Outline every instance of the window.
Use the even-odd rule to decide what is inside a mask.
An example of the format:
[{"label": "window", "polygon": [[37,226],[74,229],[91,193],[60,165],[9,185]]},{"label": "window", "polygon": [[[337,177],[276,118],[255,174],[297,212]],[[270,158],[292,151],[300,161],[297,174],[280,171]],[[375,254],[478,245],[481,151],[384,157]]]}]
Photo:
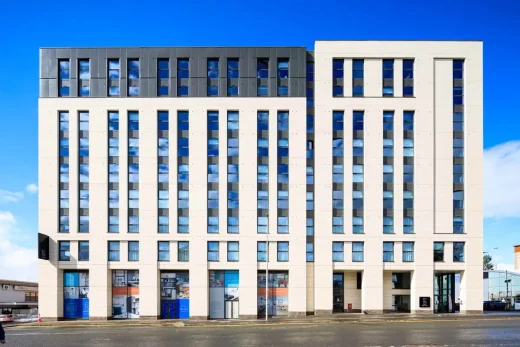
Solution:
[{"label": "window", "polygon": [[364,232],[364,224],[363,217],[357,217],[353,216],[352,218],[353,228],[353,233],[356,234],[363,234]]},{"label": "window", "polygon": [[120,259],[120,242],[118,241],[109,241],[108,244],[108,261],[119,261]]},{"label": "window", "polygon": [[354,59],[352,63],[353,71],[352,70],[353,76],[353,96],[356,97],[362,97],[364,94],[364,60],[362,59]]},{"label": "window", "polygon": [[334,216],[333,219],[333,230],[332,230],[334,234],[340,234],[344,233],[343,224],[343,217],[341,216]]},{"label": "window", "polygon": [[169,233],[169,193],[167,184],[169,181],[169,135],[168,131],[169,127],[169,115],[167,111],[159,111],[158,114],[158,178],[159,185],[158,196],[158,233]]},{"label": "window", "polygon": [[128,87],[128,96],[139,96],[140,74],[140,64],[139,59],[128,59],[128,81],[127,79]]},{"label": "window", "polygon": [[[178,245],[178,261],[181,262],[188,262],[189,260],[189,241],[179,241],[177,245]],[[218,257],[218,252],[217,255]]]},{"label": "window", "polygon": [[464,60],[453,60],[453,78],[454,82],[453,85],[453,105],[463,105],[464,97],[463,88],[463,84],[458,82],[459,80],[463,80],[464,76]]},{"label": "window", "polygon": [[306,73],[307,71],[306,78],[307,82],[313,82],[314,80],[314,62],[307,62],[306,67]]},{"label": "window", "polygon": [[219,122],[219,113],[214,111],[209,111],[207,114],[207,139],[208,143],[207,148],[207,158],[208,168],[207,172],[208,192],[208,212],[207,210],[208,218],[208,226],[207,233],[219,233],[219,199],[218,190],[211,184],[214,183],[218,184],[219,180],[219,168],[218,164],[219,150],[219,140],[218,136]]},{"label": "window", "polygon": [[280,262],[288,262],[289,260],[289,242],[283,242],[279,241],[278,243],[277,241],[277,261]]},{"label": "window", "polygon": [[168,96],[169,92],[169,80],[170,76],[169,71],[169,59],[158,59],[157,68],[157,96]]},{"label": "window", "polygon": [[410,289],[411,279],[411,273],[409,272],[400,272],[398,273],[392,273],[392,281],[393,285],[392,289]]},{"label": "window", "polygon": [[177,207],[178,209],[178,233],[189,233],[189,191],[187,183],[189,183],[189,115],[189,111],[178,111],[177,116],[177,133],[178,137],[177,141],[178,185]]},{"label": "window", "polygon": [[403,242],[402,244],[403,258],[403,262],[413,262],[414,260],[414,242]]},{"label": "window", "polygon": [[228,63],[227,94],[229,96],[238,96],[239,94],[239,87],[238,83],[239,73],[239,59],[229,59],[228,57]]},{"label": "window", "polygon": [[219,261],[219,242],[209,241],[208,244],[208,253],[207,258],[208,256],[208,261]]},{"label": "window", "polygon": [[90,95],[90,63],[89,59],[78,59],[78,69],[79,73],[78,84],[78,97],[85,97]]},{"label": "window", "polygon": [[79,241],[78,244],[78,260],[81,261],[89,261],[89,241]]},{"label": "window", "polygon": [[393,217],[388,216],[384,216],[386,217],[383,217],[383,233],[386,234],[393,234],[394,232],[393,221]]},{"label": "window", "polygon": [[177,59],[177,95],[181,97],[184,96],[189,96],[189,81],[190,73],[189,69],[190,69],[189,59]]},{"label": "window", "polygon": [[108,62],[108,96],[120,96],[120,63],[119,59],[109,59]]},{"label": "window", "polygon": [[364,260],[364,243],[362,242],[352,242],[352,262],[363,262]]},{"label": "window", "polygon": [[306,235],[309,236],[313,236],[314,234],[314,218],[306,218]]},{"label": "window", "polygon": [[219,92],[219,59],[215,58],[209,58],[207,61],[207,96],[218,96]]},{"label": "window", "polygon": [[403,96],[406,97],[413,97],[414,95],[414,60],[412,59],[404,59],[403,62]]},{"label": "window", "polygon": [[383,96],[386,97],[393,96],[394,94],[394,60],[392,59],[384,59],[383,62]]},{"label": "window", "polygon": [[235,262],[239,261],[239,242],[234,241],[231,241],[227,242],[227,258],[228,262]]},{"label": "window", "polygon": [[394,243],[392,242],[383,242],[383,262],[393,262],[394,260]]},{"label": "window", "polygon": [[128,261],[139,261],[139,242],[137,241],[129,241],[128,244]]},{"label": "window", "polygon": [[260,57],[257,61],[257,95],[260,96],[268,96],[268,92],[269,90],[268,86],[269,68],[269,59],[261,58]]},{"label": "window", "polygon": [[59,148],[58,152],[59,156],[59,168],[60,172],[59,177],[60,192],[59,211],[59,232],[68,233],[70,228],[68,208],[69,208],[69,141],[68,137],[69,123],[69,112],[59,112]]},{"label": "window", "polygon": [[59,83],[58,96],[62,97],[66,97],[70,95],[70,61],[68,60],[60,60],[58,61],[59,67],[59,74],[58,79]]},{"label": "window", "polygon": [[464,251],[465,243],[463,242],[454,242],[453,245],[453,262],[463,262],[465,261],[464,256]]},{"label": "window", "polygon": [[264,241],[258,241],[257,244],[257,261],[260,262],[266,262],[267,258],[267,243]]},{"label": "window", "polygon": [[289,85],[288,81],[289,77],[289,59],[284,58],[282,59],[278,59],[277,69],[278,69],[277,73],[278,87],[278,96],[288,96],[289,92]]},{"label": "window", "polygon": [[[80,216],[79,217],[79,228],[78,232],[83,233],[88,233],[89,231],[89,216],[87,215],[82,215]],[[80,191],[80,195],[81,193],[86,191]],[[81,200],[79,201],[83,201],[85,200]],[[86,213],[88,212],[84,212],[82,213]]]},{"label": "window", "polygon": [[434,250],[433,248],[434,254],[434,262],[443,262],[444,260],[444,242],[434,242]]},{"label": "window", "polygon": [[170,242],[168,241],[159,241],[158,244],[158,261],[170,261]]},{"label": "window", "polygon": [[70,261],[70,241],[59,241],[59,261]]},{"label": "window", "polygon": [[333,242],[333,262],[343,262],[344,260],[344,242]]},{"label": "window", "polygon": [[333,97],[343,97],[344,95],[343,83],[344,75],[344,60],[342,59],[333,59],[333,87],[332,94],[333,92]]},{"label": "window", "polygon": [[314,244],[312,243],[307,243],[306,246],[306,262],[314,262]]},{"label": "window", "polygon": [[413,217],[408,217],[404,216],[403,219],[403,230],[404,234],[413,234],[414,232],[414,221]]},{"label": "window", "polygon": [[289,211],[289,192],[287,188],[283,189],[289,182],[289,167],[288,163],[289,151],[289,140],[286,133],[289,129],[289,113],[285,111],[279,111],[277,115],[278,145],[277,167],[278,195],[278,208],[279,212],[277,230],[278,233],[289,233],[289,219],[288,215]]}]

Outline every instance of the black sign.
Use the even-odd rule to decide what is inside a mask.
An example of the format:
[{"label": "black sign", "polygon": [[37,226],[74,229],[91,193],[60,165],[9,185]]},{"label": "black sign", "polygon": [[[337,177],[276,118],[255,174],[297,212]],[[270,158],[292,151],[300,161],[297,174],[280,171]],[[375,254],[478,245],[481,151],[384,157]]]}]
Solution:
[{"label": "black sign", "polygon": [[431,298],[429,297],[420,297],[420,308],[430,308],[431,304]]},{"label": "black sign", "polygon": [[49,260],[49,236],[39,233],[38,234],[38,258],[44,260]]}]

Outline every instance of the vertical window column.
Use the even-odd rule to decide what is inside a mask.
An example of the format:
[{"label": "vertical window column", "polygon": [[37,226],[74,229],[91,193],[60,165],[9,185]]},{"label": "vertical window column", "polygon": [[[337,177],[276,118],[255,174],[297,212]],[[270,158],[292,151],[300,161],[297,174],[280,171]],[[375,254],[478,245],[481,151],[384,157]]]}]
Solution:
[{"label": "vertical window column", "polygon": [[333,97],[343,97],[344,95],[344,59],[333,59],[333,90],[332,88]]},{"label": "vertical window column", "polygon": [[464,233],[464,185],[463,181],[464,169],[464,92],[463,88],[464,84],[464,60],[454,60],[453,63],[453,171],[454,175],[453,190],[453,233]]},{"label": "vertical window column", "polygon": [[278,154],[277,157],[278,162],[277,189],[278,198],[277,207],[277,233],[289,233],[289,112],[285,111],[279,111],[277,117]]},{"label": "vertical window column", "polygon": [[58,96],[62,97],[71,95],[70,94],[70,60],[66,59],[67,60],[61,60],[61,58],[58,62],[59,66],[58,84]]},{"label": "vertical window column", "polygon": [[219,116],[218,112],[212,111],[207,112],[207,141],[208,145],[207,150],[207,163],[208,167],[207,176],[208,203],[207,208],[208,221],[207,232],[210,233],[219,233],[219,119],[218,121]]},{"label": "vertical window column", "polygon": [[257,115],[257,190],[257,233],[267,233],[268,229],[269,197],[269,117],[269,113],[264,111],[259,111]]},{"label": "vertical window column", "polygon": [[178,142],[177,154],[178,158],[178,199],[177,203],[178,213],[178,233],[189,233],[189,111],[179,111],[177,115],[177,126],[178,132],[177,136]]},{"label": "vertical window column", "polygon": [[128,114],[128,164],[129,168],[128,172],[128,233],[139,233],[139,113],[135,111],[130,111]]},{"label": "vertical window column", "polygon": [[207,96],[219,96],[219,58],[207,58]]},{"label": "vertical window column", "polygon": [[[332,145],[333,166],[333,190],[332,195],[333,199],[332,204],[332,232],[336,234],[340,234],[344,233],[344,192],[343,177],[338,177],[338,174],[342,176],[344,164],[344,111],[333,111],[333,141]],[[335,178],[339,182],[335,182],[334,178]],[[341,172],[341,174],[334,173],[336,172]]]},{"label": "vertical window column", "polygon": [[89,232],[89,113],[80,111],[79,114],[79,200],[79,232]]},{"label": "vertical window column", "polygon": [[314,180],[314,62],[307,61],[307,67],[306,85],[307,89],[307,108],[306,127],[307,131],[306,160],[306,262],[314,262]]},{"label": "vertical window column", "polygon": [[128,96],[139,96],[140,84],[140,64],[139,59],[128,59],[128,70],[127,72],[128,76],[127,80],[128,86],[127,85],[128,91]]},{"label": "vertical window column", "polygon": [[258,58],[257,61],[257,95],[267,97],[269,94],[269,58]]},{"label": "vertical window column", "polygon": [[69,112],[59,112],[59,162],[60,168],[59,187],[60,191],[59,214],[59,232],[63,232],[67,233],[70,231],[69,214]]},{"label": "vertical window column", "polygon": [[414,95],[414,60],[412,59],[404,59],[403,62],[403,96],[406,97],[413,97]]},{"label": "vertical window column", "polygon": [[228,58],[227,61],[227,96],[239,96],[239,76],[240,78],[239,69],[239,58]]},{"label": "vertical window column", "polygon": [[227,163],[228,167],[227,174],[228,201],[227,212],[227,229],[228,233],[239,233],[239,113],[236,111],[228,111],[227,118],[227,135],[228,139],[227,156]]},{"label": "vertical window column", "polygon": [[404,111],[403,116],[403,185],[403,232],[406,234],[410,234],[414,233],[414,111]]},{"label": "vertical window column", "polygon": [[85,97],[90,95],[90,59],[78,59],[78,69],[79,73],[78,77],[78,89],[79,91],[78,96]]},{"label": "vertical window column", "polygon": [[352,229],[354,234],[360,234],[364,233],[364,111],[353,111],[353,159],[352,177],[353,181],[352,194],[353,211],[352,212]]},{"label": "vertical window column", "polygon": [[189,96],[189,85],[190,71],[190,67],[189,58],[177,59],[177,96],[181,97],[182,96]]},{"label": "vertical window column", "polygon": [[394,134],[394,111],[384,111],[383,114],[383,233],[388,234],[393,234],[394,232],[393,220],[394,206],[394,144],[393,140]]},{"label": "vertical window column", "polygon": [[353,86],[353,96],[356,97],[363,97],[364,95],[364,60],[362,59],[354,59],[353,62],[353,82],[352,80]]},{"label": "vertical window column", "polygon": [[277,92],[278,96],[289,96],[289,59],[284,58],[282,59],[278,59],[277,70],[278,68],[277,75]]},{"label": "vertical window column", "polygon": [[383,78],[383,97],[390,97],[394,95],[394,60],[392,59],[384,59],[383,62],[383,72],[382,70]]},{"label": "vertical window column", "polygon": [[157,72],[157,96],[169,96],[169,82],[170,77],[169,68],[169,59],[158,59]]},{"label": "vertical window column", "polygon": [[159,111],[158,114],[158,233],[169,233],[169,113],[166,111]]},{"label": "vertical window column", "polygon": [[109,148],[108,158],[109,170],[108,176],[109,196],[109,224],[108,233],[115,233],[119,232],[119,112],[109,112],[108,116],[109,132],[108,130]]},{"label": "vertical window column", "polygon": [[120,63],[119,59],[108,59],[108,96],[120,96]]}]

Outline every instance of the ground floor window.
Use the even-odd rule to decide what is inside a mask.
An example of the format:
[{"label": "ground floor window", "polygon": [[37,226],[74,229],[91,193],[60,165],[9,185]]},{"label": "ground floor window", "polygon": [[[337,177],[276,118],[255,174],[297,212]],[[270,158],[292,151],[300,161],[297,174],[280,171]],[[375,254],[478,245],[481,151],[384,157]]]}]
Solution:
[{"label": "ground floor window", "polygon": [[190,303],[189,296],[190,292],[189,287],[189,272],[187,271],[172,272],[168,271],[161,271],[160,279],[161,295],[161,319],[188,319],[190,315],[189,311]]},{"label": "ground floor window", "polygon": [[139,271],[135,270],[112,270],[112,318],[117,319],[134,319],[139,318]]},{"label": "ground floor window", "polygon": [[269,272],[268,291],[268,298],[266,303],[266,275],[265,271],[258,272],[258,316],[265,316],[266,312],[266,305],[268,308],[268,314],[271,316],[284,316],[288,315],[288,291],[289,275],[287,271],[277,271]]},{"label": "ground floor window", "polygon": [[395,312],[410,312],[410,295],[392,295],[392,310]]},{"label": "ground floor window", "polygon": [[66,319],[89,319],[89,272],[69,271],[64,271],[64,312],[63,317]]},{"label": "ground floor window", "polygon": [[209,271],[209,287],[210,309],[209,315],[210,319],[232,319],[239,319],[239,270],[217,270],[215,271]]}]

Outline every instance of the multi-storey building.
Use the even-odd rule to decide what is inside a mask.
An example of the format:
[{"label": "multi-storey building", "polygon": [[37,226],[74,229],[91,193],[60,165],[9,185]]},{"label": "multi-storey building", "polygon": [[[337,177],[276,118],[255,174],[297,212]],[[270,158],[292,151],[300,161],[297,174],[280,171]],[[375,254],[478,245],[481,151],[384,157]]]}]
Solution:
[{"label": "multi-storey building", "polygon": [[470,312],[482,311],[482,225],[483,87],[482,42],[317,41],[313,52],[303,47],[127,48],[40,49],[39,147],[40,232],[49,237],[49,260],[40,260],[40,311],[45,318],[230,318],[263,316],[266,312],[266,268],[268,264],[268,310],[271,315],[296,315],[367,311]]}]

